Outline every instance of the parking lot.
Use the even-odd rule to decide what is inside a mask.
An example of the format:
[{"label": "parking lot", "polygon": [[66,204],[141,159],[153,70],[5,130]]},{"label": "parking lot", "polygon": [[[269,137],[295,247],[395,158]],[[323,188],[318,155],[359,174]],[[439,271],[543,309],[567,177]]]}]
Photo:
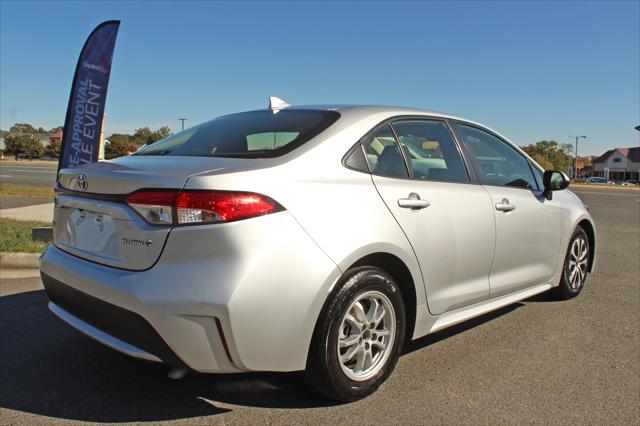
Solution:
[{"label": "parking lot", "polygon": [[47,299],[38,278],[3,278],[0,293],[0,423],[132,422],[163,421],[186,424],[306,423],[356,424],[371,423],[475,424],[501,423],[602,424],[640,424],[640,191],[605,188],[575,188],[575,192],[591,207],[598,232],[597,267],[579,298],[559,303],[544,294],[411,343],[391,378],[374,396],[352,404],[337,404],[318,397],[306,389],[297,374],[193,375],[176,382],[166,378],[167,367],[137,362],[88,339],[54,318],[46,307]]}]

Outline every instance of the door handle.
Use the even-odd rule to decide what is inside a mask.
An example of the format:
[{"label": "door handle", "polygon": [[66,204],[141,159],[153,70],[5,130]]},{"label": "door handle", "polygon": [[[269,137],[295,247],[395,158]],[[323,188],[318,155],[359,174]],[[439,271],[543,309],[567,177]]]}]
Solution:
[{"label": "door handle", "polygon": [[417,193],[410,193],[408,198],[404,198],[398,199],[398,207],[409,208],[413,210],[417,210],[425,208],[430,206],[430,203],[426,200],[422,200]]},{"label": "door handle", "polygon": [[507,198],[503,198],[501,202],[496,204],[495,205],[496,210],[505,212],[509,212],[515,210],[516,206],[509,203],[509,201]]}]

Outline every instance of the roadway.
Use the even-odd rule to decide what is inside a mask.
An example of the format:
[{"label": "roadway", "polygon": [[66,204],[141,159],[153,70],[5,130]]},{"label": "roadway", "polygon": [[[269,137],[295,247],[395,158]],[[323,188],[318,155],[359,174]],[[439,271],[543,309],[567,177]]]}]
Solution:
[{"label": "roadway", "polygon": [[13,184],[35,186],[44,186],[53,187],[56,180],[57,166],[57,162],[53,161],[49,162],[39,161],[31,162],[26,160],[16,162],[12,161],[0,161],[0,182]]},{"label": "roadway", "polygon": [[46,307],[47,299],[38,278],[3,279],[0,289],[0,423],[17,424],[87,422],[169,422],[173,424],[267,424],[279,423],[330,424],[385,424],[389,423],[452,424],[526,423],[549,424],[640,424],[640,326],[640,191],[576,188],[576,192],[591,206],[598,233],[597,270],[591,274],[581,295],[572,301],[558,302],[544,294],[411,343],[388,382],[372,397],[350,404],[336,404],[318,397],[306,389],[296,374],[190,375],[179,381],[166,379],[167,367],[137,362],[88,339],[53,317]]}]

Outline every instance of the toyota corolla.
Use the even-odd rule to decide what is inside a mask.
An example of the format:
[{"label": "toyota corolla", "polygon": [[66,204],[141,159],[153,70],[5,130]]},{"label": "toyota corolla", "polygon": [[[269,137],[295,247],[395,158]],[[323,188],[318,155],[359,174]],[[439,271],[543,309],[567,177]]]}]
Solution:
[{"label": "toyota corolla", "polygon": [[372,394],[391,374],[406,342],[551,289],[562,300],[578,296],[595,261],[596,233],[587,207],[568,189],[568,178],[560,171],[546,171],[500,134],[480,124],[454,116],[415,109],[361,106],[290,106],[274,97],[268,109],[226,115],[175,134],[126,157],[60,171],[55,202],[54,242],[42,258],[41,273],[53,313],[88,336],[127,355],[172,366],[170,376],[177,378],[189,372],[216,373],[259,371],[303,371],[308,383],[327,397],[348,402]]}]

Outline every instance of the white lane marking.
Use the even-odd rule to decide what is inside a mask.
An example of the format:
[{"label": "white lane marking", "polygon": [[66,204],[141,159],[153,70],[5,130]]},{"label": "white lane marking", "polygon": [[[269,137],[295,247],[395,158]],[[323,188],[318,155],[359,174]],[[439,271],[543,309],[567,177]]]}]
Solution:
[{"label": "white lane marking", "polygon": [[10,178],[13,176],[11,175],[0,175],[0,178]]},{"label": "white lane marking", "polygon": [[53,170],[57,168],[55,167],[48,167],[50,166],[44,167],[34,167],[25,165],[19,166],[21,165],[15,166],[17,165],[2,165],[0,162],[0,169],[12,169],[16,168],[19,169],[40,170]]},{"label": "white lane marking", "polygon": [[8,169],[2,168],[3,171],[14,172],[19,172],[38,173],[43,173],[56,174],[56,171],[50,170],[43,170],[23,169]]},{"label": "white lane marking", "polygon": [[601,195],[620,196],[633,196],[637,194],[632,193],[634,192],[627,194],[616,193],[596,192],[576,191],[578,190],[574,191],[578,194],[586,194]]},{"label": "white lane marking", "polygon": [[21,168],[19,167],[38,168],[52,168],[57,167],[57,162],[53,163],[49,165],[36,165],[25,163],[17,163],[19,164],[13,163],[9,163],[1,162],[2,166],[7,167],[16,167]]}]

